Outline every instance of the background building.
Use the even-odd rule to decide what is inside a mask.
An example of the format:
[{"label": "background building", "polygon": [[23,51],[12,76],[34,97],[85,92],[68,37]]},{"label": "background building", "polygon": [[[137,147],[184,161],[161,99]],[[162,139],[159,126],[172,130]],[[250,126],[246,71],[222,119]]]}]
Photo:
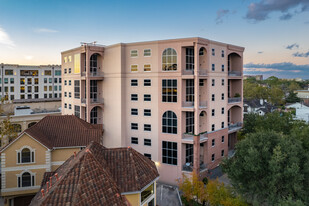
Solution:
[{"label": "background building", "polygon": [[22,99],[32,99],[55,98],[61,98],[61,67],[58,65],[51,65],[31,66],[8,64],[1,64],[0,67],[1,68],[0,73],[1,76],[0,81],[0,95],[3,97],[7,95],[8,100]]},{"label": "background building", "polygon": [[[103,145],[108,147],[131,146],[146,156],[157,162],[161,181],[172,184],[185,173],[191,173],[193,169],[200,171],[203,175],[209,169],[216,167],[224,156],[228,156],[228,151],[234,148],[236,140],[236,133],[241,127],[243,117],[242,113],[243,101],[243,54],[244,48],[200,38],[179,39],[132,43],[125,44],[121,43],[108,46],[103,46],[92,44],[84,44],[80,47],[62,52],[62,87],[62,114],[73,114],[93,124],[103,124],[104,134]],[[194,137],[193,134],[202,134]]]}]

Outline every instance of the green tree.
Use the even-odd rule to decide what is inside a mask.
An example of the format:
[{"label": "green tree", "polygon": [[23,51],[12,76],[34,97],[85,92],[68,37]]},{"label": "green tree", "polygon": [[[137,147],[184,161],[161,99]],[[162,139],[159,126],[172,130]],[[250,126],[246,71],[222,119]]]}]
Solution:
[{"label": "green tree", "polygon": [[288,97],[287,95],[286,102],[289,103],[293,103],[300,102],[300,98],[296,96],[298,95],[292,91],[290,91]]},{"label": "green tree", "polygon": [[7,97],[3,97],[5,98],[1,98],[0,103],[0,115],[2,118],[0,121],[0,137],[1,145],[4,139],[8,140],[9,142],[16,138],[18,133],[17,133],[16,129],[12,123],[11,124],[11,119],[10,115],[11,115],[9,111],[5,111],[4,106],[4,104],[7,108],[9,104],[13,104],[7,100]]},{"label": "green tree", "polygon": [[237,151],[234,157],[223,161],[223,169],[228,175],[234,188],[250,202],[259,205],[278,205],[285,197],[290,197],[294,200],[300,200],[309,205],[308,183],[309,175],[309,155],[302,145],[302,142],[289,135],[280,134],[273,131],[262,131],[260,132],[248,134],[244,140],[239,142],[236,146]]}]

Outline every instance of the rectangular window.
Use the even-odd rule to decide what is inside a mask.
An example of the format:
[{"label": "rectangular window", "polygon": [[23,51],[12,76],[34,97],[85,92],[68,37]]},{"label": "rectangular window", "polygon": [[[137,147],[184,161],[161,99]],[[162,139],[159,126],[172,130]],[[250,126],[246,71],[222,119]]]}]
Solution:
[{"label": "rectangular window", "polygon": [[194,79],[186,79],[186,102],[194,102]]},{"label": "rectangular window", "polygon": [[224,50],[222,50],[221,57],[222,57],[226,56],[224,54]]},{"label": "rectangular window", "polygon": [[32,79],[30,78],[27,79],[27,84],[32,84]]},{"label": "rectangular window", "polygon": [[10,87],[10,92],[14,92],[14,87]]},{"label": "rectangular window", "polygon": [[67,74],[67,69],[65,67],[64,72],[64,74]]},{"label": "rectangular window", "polygon": [[222,86],[224,86],[225,82],[223,78],[222,80],[222,84],[221,82]]},{"label": "rectangular window", "polygon": [[64,108],[67,108],[67,103],[64,103]]},{"label": "rectangular window", "polygon": [[224,99],[224,93],[222,93],[221,98],[223,101]]},{"label": "rectangular window", "polygon": [[138,65],[131,65],[131,72],[137,72],[138,70]]},{"label": "rectangular window", "polygon": [[72,109],[72,105],[70,103],[69,105],[69,109]]},{"label": "rectangular window", "polygon": [[186,70],[194,70],[194,49],[192,48],[186,48]]},{"label": "rectangular window", "polygon": [[216,161],[215,160],[215,154],[212,154],[212,162]]},{"label": "rectangular window", "polygon": [[44,94],[44,98],[47,98],[47,94]]},{"label": "rectangular window", "polygon": [[224,150],[221,151],[221,156],[224,157]]},{"label": "rectangular window", "polygon": [[224,142],[224,136],[222,136],[221,141],[223,144]]},{"label": "rectangular window", "polygon": [[49,98],[52,98],[52,94],[49,94]]},{"label": "rectangular window", "polygon": [[131,86],[138,86],[138,80],[136,79],[131,79]]},{"label": "rectangular window", "polygon": [[215,145],[215,139],[212,139],[212,147],[216,146]]},{"label": "rectangular window", "polygon": [[67,92],[64,92],[64,97],[67,97]]},{"label": "rectangular window", "polygon": [[69,85],[71,85],[71,80],[69,80]]},{"label": "rectangular window", "polygon": [[54,86],[54,91],[57,91],[57,86]]},{"label": "rectangular window", "polygon": [[64,85],[67,85],[67,80],[65,80],[64,83]]},{"label": "rectangular window", "polygon": [[80,118],[80,106],[75,105],[74,108],[74,112],[75,116]]},{"label": "rectangular window", "polygon": [[80,52],[79,54],[75,54],[74,57],[74,73],[76,74],[80,73],[81,59]]},{"label": "rectangular window", "polygon": [[78,80],[74,80],[74,98],[79,99],[80,97],[80,81]]},{"label": "rectangular window", "polygon": [[221,128],[224,128],[224,122],[221,123]]},{"label": "rectangular window", "polygon": [[212,64],[212,71],[215,71],[215,64]]},{"label": "rectangular window", "polygon": [[144,49],[144,56],[147,57],[151,56],[151,49]]},{"label": "rectangular window", "polygon": [[191,163],[193,166],[193,144],[186,144],[186,163]]},{"label": "rectangular window", "polygon": [[151,116],[151,109],[144,109],[144,116]]},{"label": "rectangular window", "polygon": [[49,86],[49,91],[52,91],[52,86]]},{"label": "rectangular window", "polygon": [[215,116],[215,109],[212,109],[212,116]]},{"label": "rectangular window", "polygon": [[163,79],[162,82],[162,102],[177,102],[177,80],[175,79]]},{"label": "rectangular window", "polygon": [[51,70],[45,70],[44,73],[45,76],[51,76]]},{"label": "rectangular window", "polygon": [[186,112],[186,133],[194,133],[194,112]]},{"label": "rectangular window", "polygon": [[204,80],[203,79],[199,79],[199,86],[204,86]]},{"label": "rectangular window", "polygon": [[147,146],[151,146],[151,139],[144,139],[144,145]]},{"label": "rectangular window", "polygon": [[138,138],[136,137],[131,137],[131,144],[138,144]]},{"label": "rectangular window", "polygon": [[166,164],[175,165],[177,165],[177,142],[162,141],[162,162]]},{"label": "rectangular window", "polygon": [[49,83],[52,83],[52,78],[49,78]]},{"label": "rectangular window", "polygon": [[131,101],[138,101],[138,95],[136,94],[131,94]]},{"label": "rectangular window", "polygon": [[34,92],[39,92],[39,86],[35,86],[34,88]]},{"label": "rectangular window", "polygon": [[134,108],[131,108],[131,115],[138,115],[138,109]]},{"label": "rectangular window", "polygon": [[23,85],[25,84],[25,78],[20,78],[20,84]]},{"label": "rectangular window", "polygon": [[[151,160],[151,154],[145,153],[144,152],[144,156]],[[146,192],[149,193],[151,193],[151,191]],[[149,202],[148,205],[151,205],[149,203],[151,202]],[[145,191],[142,192],[142,193],[143,194]]]},{"label": "rectangular window", "polygon": [[215,86],[215,79],[212,79],[212,86]]},{"label": "rectangular window", "polygon": [[39,79],[37,78],[35,78],[34,81],[35,84],[39,84]]},{"label": "rectangular window", "polygon": [[144,72],[150,72],[151,70],[151,65],[149,64],[145,64],[144,67]]},{"label": "rectangular window", "polygon": [[8,78],[4,78],[4,83],[7,84],[8,84]]},{"label": "rectangular window", "polygon": [[46,85],[47,81],[47,78],[44,78],[44,82]]},{"label": "rectangular window", "polygon": [[13,84],[14,84],[14,78],[10,78],[10,83]]},{"label": "rectangular window", "polygon": [[149,94],[144,94],[144,101],[151,101],[151,95]]},{"label": "rectangular window", "polygon": [[131,123],[131,130],[138,130],[138,124],[136,123]]},{"label": "rectangular window", "polygon": [[212,94],[212,101],[215,101],[215,94]]},{"label": "rectangular window", "polygon": [[138,51],[136,50],[131,50],[130,52],[130,56],[133,57],[137,57],[138,55]]},{"label": "rectangular window", "polygon": [[212,48],[212,56],[215,56],[215,50],[216,49]]},{"label": "rectangular window", "polygon": [[55,93],[54,96],[54,98],[57,98],[57,93]]},{"label": "rectangular window", "polygon": [[13,70],[5,70],[5,75],[13,75]]},{"label": "rectangular window", "polygon": [[25,95],[20,95],[20,99],[25,99]]},{"label": "rectangular window", "polygon": [[222,107],[221,112],[223,115],[224,113],[224,107]]},{"label": "rectangular window", "polygon": [[151,79],[144,79],[144,86],[151,86]]},{"label": "rectangular window", "polygon": [[54,83],[57,83],[58,81],[58,79],[56,78],[54,78]]},{"label": "rectangular window", "polygon": [[14,100],[14,95],[11,95],[10,98],[12,100]]},{"label": "rectangular window", "polygon": [[61,76],[61,70],[55,70],[55,76]]},{"label": "rectangular window", "polygon": [[212,124],[212,131],[215,131],[215,124]]},{"label": "rectangular window", "polygon": [[72,56],[68,56],[68,61],[71,62],[72,60]]},{"label": "rectangular window", "polygon": [[71,68],[69,68],[68,71],[68,73],[71,73]]},{"label": "rectangular window", "polygon": [[222,72],[226,71],[225,70],[224,65],[222,65]]},{"label": "rectangular window", "polygon": [[144,124],[144,131],[151,131],[151,124]]},{"label": "rectangular window", "polygon": [[4,87],[4,90],[7,94],[8,90],[8,87],[6,87],[8,86]]},{"label": "rectangular window", "polygon": [[69,92],[69,96],[71,99],[71,92]]},{"label": "rectangular window", "polygon": [[24,93],[25,92],[25,88],[26,87],[22,86],[20,88],[20,93]]}]

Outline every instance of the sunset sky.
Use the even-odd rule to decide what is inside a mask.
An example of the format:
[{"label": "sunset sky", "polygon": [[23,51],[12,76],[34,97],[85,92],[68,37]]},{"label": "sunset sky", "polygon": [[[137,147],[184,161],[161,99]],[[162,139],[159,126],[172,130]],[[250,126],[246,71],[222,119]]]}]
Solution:
[{"label": "sunset sky", "polygon": [[204,38],[237,45],[245,47],[244,60],[244,71],[248,74],[262,74],[266,77],[273,75],[285,78],[291,78],[300,77],[309,80],[309,0],[196,0],[184,1],[177,0],[135,1],[121,1],[115,0],[111,1],[47,0],[0,0],[0,63],[37,65],[48,64],[60,64],[60,52],[79,46],[81,42],[89,42],[96,41],[100,44],[107,45],[122,42],[131,42],[200,36]]}]

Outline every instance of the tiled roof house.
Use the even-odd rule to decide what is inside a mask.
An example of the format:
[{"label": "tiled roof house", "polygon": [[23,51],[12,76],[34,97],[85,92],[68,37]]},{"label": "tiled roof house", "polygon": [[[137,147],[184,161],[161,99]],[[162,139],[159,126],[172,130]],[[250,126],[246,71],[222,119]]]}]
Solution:
[{"label": "tiled roof house", "polygon": [[114,206],[121,205],[155,205],[156,182],[159,176],[156,166],[151,160],[131,148],[118,148],[108,149],[95,142],[93,142],[77,154],[72,156],[54,172],[45,173],[40,190],[32,200],[31,205],[109,205]]}]

